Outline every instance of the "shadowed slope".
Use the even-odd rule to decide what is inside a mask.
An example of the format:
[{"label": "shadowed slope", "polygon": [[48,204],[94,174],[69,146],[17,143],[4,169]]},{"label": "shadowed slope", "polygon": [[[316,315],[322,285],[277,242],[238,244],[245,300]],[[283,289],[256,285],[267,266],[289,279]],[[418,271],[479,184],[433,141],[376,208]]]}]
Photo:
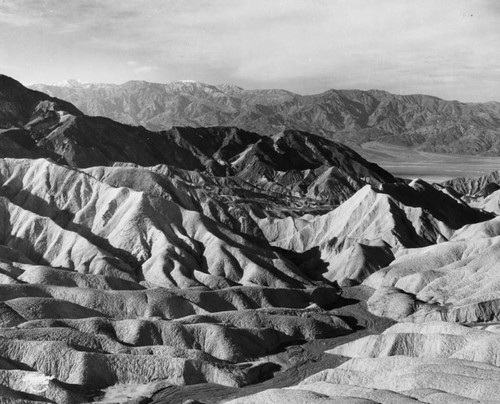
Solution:
[{"label": "shadowed slope", "polygon": [[446,241],[459,229],[466,224],[484,221],[492,217],[489,213],[478,211],[434,188],[421,180],[416,180],[407,185],[402,183],[381,185],[379,190],[367,185],[336,209],[324,215],[280,218],[265,218],[257,222],[265,237],[274,245],[284,249],[302,252],[317,248],[321,254],[322,259],[329,265],[326,277],[332,280],[343,281],[347,279],[362,281],[366,276],[391,262],[395,251],[401,248],[412,248],[425,246]]}]

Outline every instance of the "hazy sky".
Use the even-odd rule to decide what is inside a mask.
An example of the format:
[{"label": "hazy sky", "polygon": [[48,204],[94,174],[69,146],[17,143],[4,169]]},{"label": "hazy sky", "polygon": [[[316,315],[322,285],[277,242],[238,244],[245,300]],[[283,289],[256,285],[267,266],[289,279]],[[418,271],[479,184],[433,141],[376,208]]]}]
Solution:
[{"label": "hazy sky", "polygon": [[121,83],[130,80],[162,82],[184,79],[191,79],[212,84],[231,83],[247,88],[283,88],[303,94],[317,93],[332,88],[382,89],[397,93],[426,93],[449,99],[468,101],[500,100],[500,1],[492,0],[119,0],[0,0],[0,72],[11,76],[24,83],[57,83],[73,77],[84,81]]}]

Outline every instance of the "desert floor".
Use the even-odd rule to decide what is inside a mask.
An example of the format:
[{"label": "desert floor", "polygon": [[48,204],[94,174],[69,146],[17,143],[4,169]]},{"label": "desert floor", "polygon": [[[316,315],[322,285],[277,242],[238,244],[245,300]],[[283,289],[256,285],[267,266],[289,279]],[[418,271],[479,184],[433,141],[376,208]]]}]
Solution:
[{"label": "desert floor", "polygon": [[440,154],[424,152],[401,146],[384,144],[379,142],[368,142],[359,147],[353,148],[360,154],[369,161],[379,165],[394,175],[399,177],[412,179],[417,177],[429,182],[440,182],[459,177],[476,177],[487,174],[496,170],[500,170],[500,157]]}]

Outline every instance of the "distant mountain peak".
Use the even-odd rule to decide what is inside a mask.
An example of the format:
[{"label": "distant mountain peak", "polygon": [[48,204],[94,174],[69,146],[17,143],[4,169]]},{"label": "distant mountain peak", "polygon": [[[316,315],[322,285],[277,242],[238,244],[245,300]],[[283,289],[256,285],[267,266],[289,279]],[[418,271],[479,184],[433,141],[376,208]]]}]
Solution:
[{"label": "distant mountain peak", "polygon": [[167,83],[166,84],[166,85],[173,84],[191,86],[210,87],[211,87],[211,85],[194,80],[184,79],[186,80],[179,80]]},{"label": "distant mountain peak", "polygon": [[244,88],[228,83],[223,83],[216,86],[217,87],[224,90],[239,91],[237,92],[244,91],[245,91]]},{"label": "distant mountain peak", "polygon": [[67,87],[80,87],[90,83],[82,81],[83,80],[77,79],[67,79],[59,84],[55,84],[56,86]]}]

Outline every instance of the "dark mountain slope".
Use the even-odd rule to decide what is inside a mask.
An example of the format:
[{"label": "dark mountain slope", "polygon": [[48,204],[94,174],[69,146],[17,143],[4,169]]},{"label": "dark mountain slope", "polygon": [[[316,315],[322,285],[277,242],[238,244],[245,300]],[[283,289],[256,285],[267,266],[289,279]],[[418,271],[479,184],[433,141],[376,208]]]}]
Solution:
[{"label": "dark mountain slope", "polygon": [[[4,76],[3,103],[17,114],[5,114],[4,126],[24,130],[24,138],[28,133],[33,141],[26,142],[28,149],[34,147],[33,140],[43,156],[34,155],[32,150],[24,155],[12,154],[5,157],[60,157],[71,166],[83,168],[97,166],[108,166],[118,162],[147,166],[166,165],[184,170],[203,172],[216,177],[229,177],[237,179],[247,191],[242,194],[248,196],[248,190],[275,198],[277,194],[298,198],[302,197],[320,201],[329,205],[336,205],[349,197],[366,183],[376,184],[396,181],[391,175],[379,167],[368,162],[345,146],[308,133],[287,130],[271,138],[231,127],[191,128],[175,128],[161,132],[151,132],[142,127],[135,127],[119,123],[103,117],[91,117],[84,115],[74,107],[38,92],[27,89],[17,82]],[[48,105],[44,113],[40,113],[40,105]]]},{"label": "dark mountain slope", "polygon": [[77,116],[83,115],[78,109],[71,104],[62,100],[57,99],[40,92],[27,89],[20,83],[4,75],[0,75],[0,128],[5,129],[35,124],[38,120],[57,119],[57,112],[62,111]]}]

